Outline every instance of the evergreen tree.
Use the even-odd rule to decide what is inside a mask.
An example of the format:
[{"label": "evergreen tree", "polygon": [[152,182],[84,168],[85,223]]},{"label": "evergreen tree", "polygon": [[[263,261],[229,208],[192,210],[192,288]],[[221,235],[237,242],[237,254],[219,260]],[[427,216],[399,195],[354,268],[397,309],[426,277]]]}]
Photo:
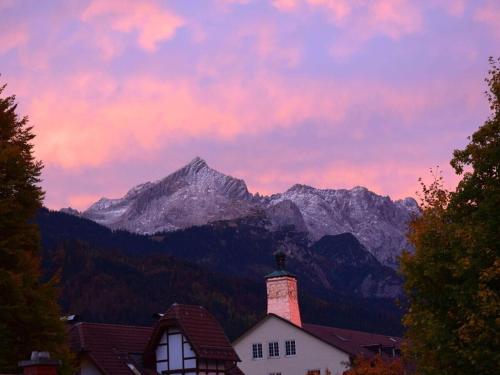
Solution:
[{"label": "evergreen tree", "polygon": [[54,280],[44,284],[40,280],[40,244],[38,228],[33,222],[34,216],[42,204],[43,192],[39,186],[42,163],[34,159],[32,142],[34,135],[26,117],[20,119],[16,113],[17,106],[14,96],[1,97],[5,85],[0,88],[0,372],[17,372],[17,361],[28,359],[32,350],[46,350],[66,361],[69,357],[66,341],[64,323],[59,320],[60,316]]},{"label": "evergreen tree", "polygon": [[490,58],[491,68],[487,79],[489,90],[487,95],[492,113],[490,117],[470,138],[470,143],[462,150],[455,150],[451,165],[462,178],[454,192],[447,192],[442,186],[442,179],[438,178],[428,187],[423,184],[423,213],[412,224],[409,237],[415,248],[415,254],[405,253],[402,258],[402,270],[406,280],[405,286],[410,304],[409,310],[404,319],[409,340],[407,353],[415,360],[418,374],[458,375],[463,374],[497,374],[500,367],[500,189],[500,59],[496,62]]}]

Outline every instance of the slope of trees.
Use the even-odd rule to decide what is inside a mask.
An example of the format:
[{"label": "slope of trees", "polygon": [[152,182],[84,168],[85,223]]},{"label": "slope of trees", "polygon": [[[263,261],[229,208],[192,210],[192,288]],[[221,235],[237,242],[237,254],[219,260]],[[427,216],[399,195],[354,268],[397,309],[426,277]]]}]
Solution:
[{"label": "slope of trees", "polygon": [[491,69],[487,80],[489,88],[487,95],[492,113],[490,117],[470,138],[470,143],[462,150],[455,150],[451,165],[462,178],[455,192],[446,192],[439,177],[429,186],[423,185],[423,215],[412,223],[409,238],[416,248],[414,255],[407,253],[402,257],[402,270],[406,280],[406,289],[410,304],[409,310],[404,319],[408,332],[409,343],[407,352],[416,363],[418,374],[497,374],[500,367],[500,201],[500,61],[490,59]]},{"label": "slope of trees", "polygon": [[[266,297],[264,275],[272,271],[274,266],[273,252],[282,242],[273,236],[293,235],[289,233],[278,234],[260,230],[250,225],[231,221],[187,229],[180,232],[151,237],[110,230],[91,221],[63,213],[41,209],[36,218],[41,230],[43,249],[43,269],[47,278],[60,271],[61,283],[61,305],[66,313],[76,313],[86,321],[150,325],[152,313],[165,311],[172,302],[202,304],[215,315],[231,338],[235,338],[266,312]],[[341,292],[341,284],[334,284],[332,294],[319,284],[308,281],[312,279],[298,261],[289,261],[290,270],[299,275],[300,300],[303,319],[308,322],[397,335],[401,334],[401,312],[392,300],[377,298],[366,298]],[[360,271],[341,265],[333,273],[347,274]]]},{"label": "slope of trees", "polygon": [[[28,358],[32,350],[46,350],[56,354],[61,358],[68,358],[68,352],[65,343],[65,328],[60,319],[54,280],[44,283],[40,283],[39,235],[37,225],[31,222],[42,203],[43,193],[39,186],[42,164],[34,159],[32,142],[34,135],[26,117],[20,119],[16,113],[15,96],[0,97],[0,372],[17,372],[17,362]],[[1,95],[5,86],[0,88]]]}]

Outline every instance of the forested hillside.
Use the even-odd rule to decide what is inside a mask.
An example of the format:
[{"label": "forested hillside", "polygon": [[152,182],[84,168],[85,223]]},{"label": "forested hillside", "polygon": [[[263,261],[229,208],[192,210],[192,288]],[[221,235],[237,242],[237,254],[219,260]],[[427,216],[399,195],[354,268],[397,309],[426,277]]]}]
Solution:
[{"label": "forested hillside", "polygon": [[[365,274],[381,267],[385,273],[389,271],[377,262],[374,269],[365,261],[356,266],[351,260],[347,265],[335,261],[336,256],[350,247],[342,246],[338,249],[331,246],[316,255],[296,232],[263,232],[261,227],[252,225],[252,219],[222,222],[157,236],[151,238],[120,231],[114,232],[91,221],[62,213],[42,209],[36,218],[42,233],[43,253],[43,266],[46,277],[60,272],[61,304],[66,312],[80,314],[83,320],[92,321],[151,325],[153,313],[165,311],[173,302],[202,304],[215,314],[231,337],[235,337],[265,313],[266,294],[263,276],[274,268],[272,253],[281,247],[289,253],[289,268],[299,276],[300,302],[304,321],[395,334],[401,333],[400,320],[401,312],[390,298],[365,297],[359,288],[360,273]],[[324,264],[332,268],[331,275],[316,267],[312,259],[318,256],[330,261]],[[335,275],[341,274],[346,265],[350,269],[343,279],[336,280]],[[358,246],[355,237],[346,242],[352,246]],[[330,237],[329,242],[338,243]],[[347,239],[343,236],[339,243]],[[363,253],[363,247],[357,249]],[[390,278],[394,275],[382,275]]]}]

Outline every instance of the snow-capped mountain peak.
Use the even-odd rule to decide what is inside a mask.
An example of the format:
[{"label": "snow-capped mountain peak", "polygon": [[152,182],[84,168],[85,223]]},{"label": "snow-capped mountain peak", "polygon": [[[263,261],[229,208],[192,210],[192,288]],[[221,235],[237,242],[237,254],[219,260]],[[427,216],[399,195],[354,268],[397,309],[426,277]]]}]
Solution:
[{"label": "snow-capped mountain peak", "polygon": [[170,231],[221,220],[237,218],[252,215],[259,211],[267,216],[272,230],[285,226],[293,226],[299,231],[306,231],[314,242],[326,235],[334,235],[347,232],[354,234],[363,245],[382,263],[394,266],[402,249],[409,248],[406,238],[407,225],[412,216],[418,213],[418,206],[413,198],[392,201],[389,197],[380,196],[361,186],[357,186],[351,189],[319,189],[301,184],[295,184],[285,192],[262,197],[250,194],[244,181],[219,172],[213,169],[200,157],[196,157],[186,165],[161,180],[141,184],[131,189],[122,198],[114,199],[103,198],[89,207],[80,215],[114,229],[123,229],[138,233],[147,234],[163,231]]}]

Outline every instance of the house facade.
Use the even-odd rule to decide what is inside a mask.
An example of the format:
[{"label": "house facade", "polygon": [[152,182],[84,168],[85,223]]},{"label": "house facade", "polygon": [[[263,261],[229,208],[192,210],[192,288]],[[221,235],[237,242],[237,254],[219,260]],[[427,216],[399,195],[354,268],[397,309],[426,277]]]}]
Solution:
[{"label": "house facade", "polygon": [[297,291],[297,278],[285,269],[285,254],[277,254],[276,259],[277,266],[275,271],[266,276],[267,296],[267,315],[232,343],[241,361],[239,367],[247,375],[340,375],[349,368],[353,358],[360,355],[370,358],[378,354],[386,358],[397,357],[400,353],[401,338],[344,329],[311,324],[304,324],[301,319]]},{"label": "house facade", "polygon": [[150,375],[156,374],[175,375],[242,375],[237,366],[239,359],[218,322],[207,310],[200,306],[174,304],[160,318],[153,327],[144,327],[108,324],[86,323],[77,323],[70,327],[70,340],[72,349],[77,355],[80,364],[79,375]]},{"label": "house facade", "polygon": [[350,359],[348,354],[322,341],[305,330],[274,314],[269,314],[233,344],[242,361],[240,365],[243,372],[250,375],[254,374],[309,375],[327,374],[332,375],[341,375],[348,367]]}]

